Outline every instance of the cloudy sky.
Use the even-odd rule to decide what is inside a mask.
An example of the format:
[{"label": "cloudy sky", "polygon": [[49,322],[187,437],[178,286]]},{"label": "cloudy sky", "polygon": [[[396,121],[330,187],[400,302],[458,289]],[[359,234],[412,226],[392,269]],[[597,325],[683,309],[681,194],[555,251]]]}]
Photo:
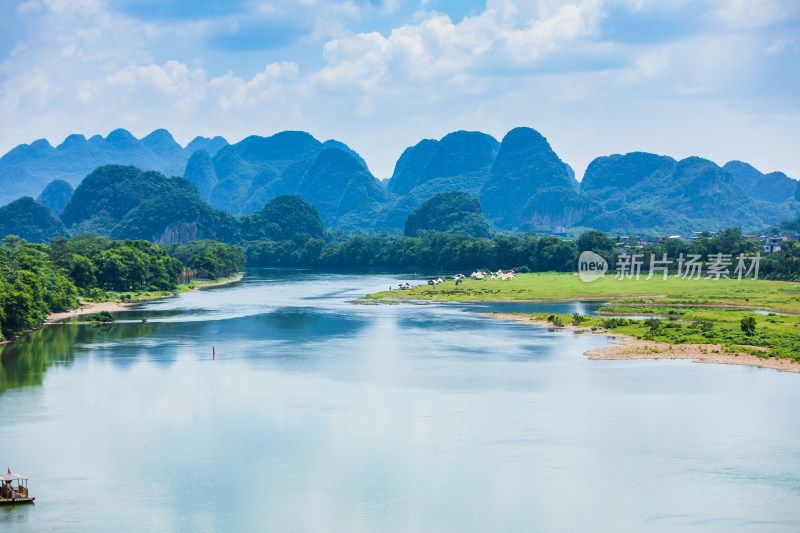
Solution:
[{"label": "cloudy sky", "polygon": [[732,159],[745,160],[763,171],[779,170],[800,179],[800,3],[796,0],[347,0],[1,0],[0,13],[0,153],[43,137],[58,145],[69,133],[103,134],[121,126],[139,137],[164,126],[184,145],[196,135],[223,135],[232,143],[252,134],[267,136],[286,129],[305,130],[321,140],[338,138],[360,153],[378,178],[389,177],[402,150],[424,138],[437,138],[459,129],[484,131],[500,139],[511,127],[531,126],[546,136],[557,153],[581,175],[587,164],[596,156],[640,150],[680,157],[697,154],[721,164]]}]

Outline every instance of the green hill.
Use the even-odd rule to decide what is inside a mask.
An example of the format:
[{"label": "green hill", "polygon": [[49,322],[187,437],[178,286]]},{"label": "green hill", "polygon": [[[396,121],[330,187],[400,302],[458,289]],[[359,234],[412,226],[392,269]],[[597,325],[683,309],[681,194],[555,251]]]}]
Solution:
[{"label": "green hill", "polygon": [[575,190],[575,183],[566,166],[551,148],[545,137],[531,128],[515,128],[506,134],[502,141],[496,158],[492,165],[489,176],[480,191],[479,198],[487,218],[498,227],[508,229],[516,229],[534,219],[534,206],[529,202],[538,192],[545,189],[560,189],[566,195]]},{"label": "green hill", "polygon": [[53,179],[64,180],[75,188],[84,177],[98,167],[109,164],[132,165],[141,169],[158,171],[168,175],[182,175],[189,157],[197,150],[205,150],[212,155],[228,142],[219,136],[212,139],[197,137],[185,148],[181,147],[167,130],[157,129],[140,140],[124,129],[116,129],[105,137],[95,135],[88,139],[84,135],[76,134],[71,135],[55,148],[44,138],[29,144],[19,145],[0,158],[0,204],[25,195],[32,196],[39,194]]},{"label": "green hill", "polygon": [[160,173],[152,171],[144,172],[133,166],[107,165],[96,169],[81,182],[61,214],[62,221],[74,233],[93,233],[97,235],[109,235],[116,224],[120,222],[129,211],[145,201],[164,195],[173,189],[173,182]]},{"label": "green hill", "polygon": [[37,199],[38,202],[47,206],[56,214],[60,214],[70,199],[74,191],[70,184],[63,180],[53,180],[44,189]]},{"label": "green hill", "polygon": [[211,192],[205,197],[210,205],[237,215],[252,214],[270,200],[282,195],[298,195],[314,207],[327,227],[340,228],[368,227],[372,225],[377,204],[389,203],[391,197],[369,171],[363,159],[343,143],[336,141],[320,142],[306,132],[286,131],[267,138],[252,136],[219,151],[213,159],[213,175],[196,162],[187,178],[199,184],[217,180]]},{"label": "green hill", "polygon": [[489,226],[481,211],[481,206],[479,201],[463,191],[439,192],[411,212],[404,225],[404,233],[408,236],[416,236],[421,231],[430,231],[452,233],[460,233],[479,238],[487,238],[491,236]]},{"label": "green hill", "polygon": [[239,238],[244,241],[267,239],[277,241],[290,240],[296,235],[304,234],[320,239],[325,235],[323,224],[316,209],[301,198],[294,195],[283,195],[269,201],[263,208],[252,215],[244,215],[239,222],[240,232]]},{"label": "green hill", "polygon": [[202,199],[196,186],[181,178],[170,180],[171,188],[165,192],[144,201],[126,213],[122,219],[110,232],[111,239],[143,239],[157,242],[186,244],[191,241],[209,239],[230,242],[236,239],[237,231],[236,222],[232,215],[212,208]]},{"label": "green hill", "polygon": [[40,243],[47,242],[54,237],[67,237],[67,232],[63,224],[49,207],[35,201],[30,197],[26,196],[0,208],[0,238],[10,235],[16,235],[30,242]]}]

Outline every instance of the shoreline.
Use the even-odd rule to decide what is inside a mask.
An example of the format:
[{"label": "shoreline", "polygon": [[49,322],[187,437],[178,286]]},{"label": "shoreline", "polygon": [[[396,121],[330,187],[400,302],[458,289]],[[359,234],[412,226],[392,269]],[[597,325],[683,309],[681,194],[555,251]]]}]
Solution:
[{"label": "shoreline", "polygon": [[[152,297],[133,299],[129,301],[85,302],[79,301],[79,307],[76,309],[58,313],[53,313],[47,316],[42,323],[42,325],[60,324],[81,324],[84,322],[58,322],[67,318],[78,317],[82,315],[96,313],[104,311],[113,312],[124,311],[132,305],[173,296],[180,293],[175,291],[175,293]],[[199,281],[197,286],[182,292],[198,291],[202,289],[226,285],[240,281],[244,275],[240,273],[236,277],[222,281],[206,282]]]},{"label": "shoreline", "polygon": [[[552,299],[548,298],[524,299],[505,299],[501,298],[471,299],[426,298],[420,299],[403,297],[394,299],[390,298],[374,298],[374,302],[379,303],[390,301],[394,303],[402,303],[414,301],[465,303],[549,303],[572,302],[611,302],[628,299],[635,297],[654,298],[670,298],[665,295],[619,295],[604,297],[595,296],[589,297],[573,297]],[[698,308],[773,312],[777,314],[800,314],[800,310],[782,310],[764,306],[727,304],[695,304],[667,302],[670,307],[687,308]],[[629,307],[651,307],[661,302],[653,302],[651,303],[624,303]],[[616,314],[608,312],[609,316]]]},{"label": "shoreline", "polygon": [[637,339],[629,335],[617,334],[600,329],[593,332],[589,327],[567,324],[559,328],[543,320],[531,320],[528,316],[505,313],[479,313],[479,315],[494,318],[498,320],[507,320],[526,323],[545,328],[585,333],[608,337],[611,344],[605,347],[589,350],[583,353],[591,360],[645,360],[668,359],[688,359],[698,363],[751,366],[778,370],[783,372],[800,373],[800,363],[773,357],[763,358],[750,354],[733,351],[719,344],[677,344]]}]

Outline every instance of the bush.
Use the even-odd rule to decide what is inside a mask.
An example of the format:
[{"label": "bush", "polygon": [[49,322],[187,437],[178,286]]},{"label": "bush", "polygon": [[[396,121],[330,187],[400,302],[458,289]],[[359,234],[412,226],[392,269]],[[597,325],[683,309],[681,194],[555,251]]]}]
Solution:
[{"label": "bush", "polygon": [[617,327],[625,326],[629,323],[626,319],[620,318],[610,318],[603,321],[602,324],[603,328],[608,329],[613,329]]},{"label": "bush", "polygon": [[643,321],[645,326],[649,327],[651,332],[655,333],[660,329],[661,325],[661,320],[654,318],[649,318]]},{"label": "bush", "polygon": [[709,320],[702,320],[697,323],[699,327],[700,330],[704,332],[709,332],[713,330],[714,325],[713,321]]},{"label": "bush", "polygon": [[115,322],[115,318],[110,312],[106,311],[101,311],[101,312],[85,315],[84,320],[91,322],[97,322],[108,323]]}]

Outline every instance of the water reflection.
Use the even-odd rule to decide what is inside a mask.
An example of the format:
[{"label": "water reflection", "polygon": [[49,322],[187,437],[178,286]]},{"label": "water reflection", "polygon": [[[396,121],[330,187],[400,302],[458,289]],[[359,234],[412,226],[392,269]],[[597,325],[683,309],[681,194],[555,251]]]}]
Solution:
[{"label": "water reflection", "polygon": [[56,364],[69,365],[74,361],[75,353],[75,343],[78,336],[78,329],[71,327],[52,326],[43,328],[25,335],[20,340],[0,346],[0,394],[10,388],[32,385],[40,385],[44,375],[49,367]]},{"label": "water reflection", "polygon": [[800,518],[800,459],[793,445],[800,437],[798,376],[752,368],[700,365],[685,361],[588,361],[583,351],[606,344],[605,338],[543,329],[476,315],[493,307],[455,304],[365,306],[348,304],[348,299],[401,282],[402,276],[365,276],[257,271],[240,285],[160,300],[118,315],[122,323],[103,326],[53,325],[3,349],[0,418],[3,457],[35,479],[36,507],[0,513],[0,529],[19,531],[532,531],[794,531]]},{"label": "water reflection", "polygon": [[569,314],[578,313],[582,315],[593,316],[597,316],[597,310],[606,302],[596,301],[571,301],[567,302],[487,302],[473,303],[467,304],[473,309],[483,312],[520,313],[532,313]]}]

